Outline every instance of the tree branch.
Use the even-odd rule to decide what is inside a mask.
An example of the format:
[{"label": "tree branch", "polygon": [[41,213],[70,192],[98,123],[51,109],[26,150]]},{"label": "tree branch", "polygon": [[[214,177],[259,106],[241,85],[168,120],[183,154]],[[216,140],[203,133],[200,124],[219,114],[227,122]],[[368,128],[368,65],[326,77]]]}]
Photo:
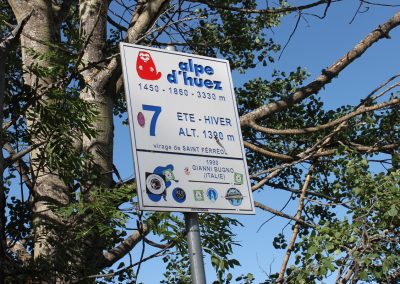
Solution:
[{"label": "tree branch", "polygon": [[29,1],[23,0],[7,0],[8,3],[12,9],[18,21],[24,17],[23,15],[27,13],[31,7],[28,2]]},{"label": "tree branch", "polygon": [[141,260],[130,265],[122,268],[119,270],[110,273],[104,274],[100,274],[87,276],[80,279],[79,280],[78,282],[85,279],[101,278],[110,277],[117,275],[142,263],[154,258],[162,255],[166,251],[170,248],[174,246],[174,244],[172,243],[168,243],[170,244],[165,245],[162,249],[146,257]]},{"label": "tree branch", "polygon": [[21,159],[26,155],[32,151],[36,149],[47,142],[48,141],[41,141],[41,142],[31,145],[20,151],[11,155],[5,159],[5,165],[8,166],[16,162],[16,161]]},{"label": "tree branch", "polygon": [[[212,2],[208,0],[191,0],[191,2],[195,2],[202,3],[210,7],[237,12],[251,14],[281,14],[289,12],[295,12],[312,8],[320,5],[327,4],[331,2],[330,0],[322,0],[312,3],[305,5],[289,7],[276,8],[262,9],[249,9],[229,6],[222,4],[218,1]],[[339,2],[342,0],[332,1],[332,2]]]},{"label": "tree branch", "polygon": [[31,12],[24,16],[20,22],[14,29],[9,36],[0,43],[0,53],[2,56],[2,58],[6,58],[6,56],[11,46],[16,43],[23,30],[24,27],[32,15],[33,13],[33,9]]},{"label": "tree branch", "polygon": [[343,122],[338,126],[330,133],[316,142],[313,146],[307,149],[301,153],[297,155],[298,159],[290,162],[279,165],[271,169],[270,168],[257,174],[260,175],[270,172],[267,177],[264,178],[256,184],[252,186],[252,192],[260,188],[265,185],[268,181],[279,174],[282,170],[286,168],[304,161],[311,158],[316,154],[320,154],[323,150],[324,146],[328,145],[331,140],[342,128],[346,126],[346,122]]},{"label": "tree branch", "polygon": [[[169,0],[151,0],[149,1],[139,1],[135,12],[132,18],[132,21],[127,33],[126,42],[137,43],[138,39],[147,31],[158,18],[159,15],[163,9],[169,2]],[[113,58],[109,64],[104,68],[93,78],[93,82],[92,87],[96,89],[107,89],[107,85],[110,88],[115,88],[115,85],[122,72],[121,68],[121,64],[119,58]]]},{"label": "tree branch", "polygon": [[[253,121],[250,122],[249,126],[255,130],[266,134],[281,135],[293,135],[306,134],[320,131],[325,129],[330,128],[361,114],[377,110],[396,105],[400,104],[400,99],[395,98],[389,101],[368,107],[362,107],[337,119],[327,123],[313,127],[309,127],[301,129],[275,129],[263,127],[257,124]],[[388,88],[388,91],[400,85],[400,83],[396,83]]]},{"label": "tree branch", "polygon": [[[26,165],[22,159],[19,159],[14,162],[14,165],[17,170],[21,176],[22,178],[22,180],[30,190],[32,190],[34,185],[30,177],[29,178],[30,171],[29,167]],[[12,146],[8,143],[7,143],[3,145],[3,147],[11,156],[15,154],[15,152]]]},{"label": "tree branch", "polygon": [[248,126],[255,121],[266,117],[283,110],[293,105],[318,92],[343,70],[364,53],[371,46],[378,41],[384,38],[389,38],[389,32],[400,24],[400,11],[393,16],[393,17],[383,24],[379,26],[362,40],[362,41],[335,63],[326,69],[313,81],[307,85],[297,90],[292,96],[263,106],[244,115],[240,118],[241,126]]},{"label": "tree branch", "polygon": [[284,154],[282,154],[268,150],[264,148],[261,148],[249,142],[245,141],[243,141],[245,147],[253,151],[268,157],[281,160],[288,161],[292,161],[296,158],[294,158],[291,156]]},{"label": "tree branch", "polygon": [[378,3],[365,0],[360,0],[360,2],[365,3],[371,5],[379,6],[388,7],[400,7],[400,5],[396,4],[398,5],[394,4]]},{"label": "tree branch", "polygon": [[315,225],[314,225],[303,220],[301,218],[293,217],[280,211],[273,209],[265,205],[255,201],[254,204],[256,207],[273,214],[284,218],[298,222],[298,223],[308,227],[315,228]]},{"label": "tree branch", "polygon": [[[298,189],[291,188],[268,182],[265,185],[272,187],[272,188],[284,190],[289,192],[297,194],[301,194],[302,190]],[[307,195],[314,196],[328,200],[333,202],[337,202],[337,200],[336,199],[324,194],[318,192],[312,191],[308,191],[307,189],[306,194]],[[344,204],[343,205],[346,207]]]},{"label": "tree branch", "polygon": [[116,28],[121,31],[127,32],[128,30],[128,29],[119,24],[115,21],[109,16],[107,16],[107,21]]},{"label": "tree branch", "polygon": [[[277,283],[279,284],[283,282],[284,278],[284,274],[286,270],[289,259],[294,248],[296,239],[299,231],[299,227],[300,225],[299,221],[296,221],[290,243],[286,252],[286,254],[280,270],[278,280],[277,278]],[[308,173],[304,184],[302,188],[301,193],[298,204],[297,212],[295,216],[296,219],[299,220],[301,219],[302,209],[303,211],[304,200],[306,195],[306,191],[309,185],[314,167],[315,166],[311,166]]]},{"label": "tree branch", "polygon": [[107,252],[104,253],[104,259],[100,265],[102,269],[103,268],[109,266],[110,266],[119,260],[123,257],[142,240],[142,238],[148,234],[150,232],[148,226],[144,224],[142,228],[138,231],[132,234],[127,238],[123,241],[122,240],[121,244]]},{"label": "tree branch", "polygon": [[[0,156],[0,276],[0,282],[4,284],[4,278],[2,277],[5,272],[5,265],[7,258],[6,249],[7,251],[6,223],[7,224],[6,214],[7,198],[6,191],[4,185],[4,172],[5,168],[4,157],[2,148],[5,143],[4,138],[5,138],[2,127],[0,130],[0,147],[1,151]],[[9,36],[0,43],[0,113],[0,126],[3,127],[4,115],[5,83],[6,61],[9,51],[19,38],[26,23],[27,23],[33,12],[33,9],[29,14],[23,16],[18,25],[13,30]],[[14,4],[14,8],[21,12],[16,3],[11,3]]]},{"label": "tree branch", "polygon": [[69,13],[69,11],[73,3],[77,1],[75,0],[64,0],[61,5],[61,6],[56,7],[59,9],[55,9],[55,23],[58,28],[67,17]]}]

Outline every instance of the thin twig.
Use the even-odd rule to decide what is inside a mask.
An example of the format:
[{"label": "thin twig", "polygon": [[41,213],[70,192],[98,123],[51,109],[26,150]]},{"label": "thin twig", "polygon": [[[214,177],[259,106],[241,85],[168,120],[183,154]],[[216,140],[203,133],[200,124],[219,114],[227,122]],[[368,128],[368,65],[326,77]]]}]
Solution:
[{"label": "thin twig", "polygon": [[271,208],[265,205],[255,201],[254,204],[256,207],[276,215],[287,219],[292,220],[301,224],[308,227],[314,228],[315,226],[316,225],[307,222],[299,218],[291,216],[287,214],[277,210]]},{"label": "thin twig", "polygon": [[[281,268],[277,282],[279,284],[283,282],[284,276],[287,266],[289,260],[292,252],[294,248],[296,239],[299,231],[300,223],[301,222],[297,221],[294,227],[292,237],[289,245],[283,262]],[[309,185],[314,167],[313,164],[310,168],[308,173],[304,184],[302,188],[301,194],[299,200],[297,211],[295,218],[300,221],[303,208],[305,196],[306,196],[306,191]]]},{"label": "thin twig", "polygon": [[125,271],[130,269],[138,265],[156,257],[163,255],[163,253],[175,245],[172,242],[169,246],[162,249],[144,258],[140,261],[133,263],[133,264],[120,269],[114,272],[106,274],[90,275],[82,278],[75,282],[76,283],[80,283],[78,282],[87,279],[101,278],[110,277],[121,274],[122,273]]},{"label": "thin twig", "polygon": [[279,55],[278,59],[280,60],[282,55],[286,48],[289,44],[297,29],[298,28],[301,17],[301,13],[299,10],[298,15],[298,17],[292,32],[291,33],[288,39]]}]

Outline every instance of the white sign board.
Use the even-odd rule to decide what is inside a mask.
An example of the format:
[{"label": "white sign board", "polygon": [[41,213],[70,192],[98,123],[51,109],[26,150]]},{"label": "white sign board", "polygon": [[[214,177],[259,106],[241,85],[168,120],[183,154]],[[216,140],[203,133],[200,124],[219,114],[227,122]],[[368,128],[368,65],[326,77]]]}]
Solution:
[{"label": "white sign board", "polygon": [[121,53],[135,167],[140,210],[248,214],[255,213],[242,139],[229,65],[229,61],[123,43],[120,45]]}]

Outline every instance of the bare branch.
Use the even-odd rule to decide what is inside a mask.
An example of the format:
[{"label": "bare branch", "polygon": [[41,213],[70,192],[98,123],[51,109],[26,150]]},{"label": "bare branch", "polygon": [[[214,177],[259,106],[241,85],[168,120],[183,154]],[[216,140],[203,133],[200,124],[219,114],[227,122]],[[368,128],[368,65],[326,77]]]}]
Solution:
[{"label": "bare branch", "polygon": [[8,166],[14,163],[18,160],[22,159],[24,156],[28,154],[32,151],[36,149],[47,142],[43,141],[41,141],[41,142],[31,145],[20,151],[11,155],[5,159],[5,163],[7,167]]},{"label": "bare branch", "polygon": [[298,159],[291,162],[285,163],[277,166],[271,169],[270,168],[257,174],[260,175],[270,172],[269,174],[256,184],[252,186],[252,192],[260,188],[265,185],[268,181],[279,174],[282,170],[286,168],[307,160],[314,156],[316,154],[321,154],[322,150],[340,130],[346,126],[346,122],[343,122],[338,126],[330,133],[321,139],[316,142],[313,146],[307,149],[301,153],[297,155]]},{"label": "bare branch", "polygon": [[[279,189],[287,191],[293,193],[297,194],[301,194],[301,190],[300,189],[296,189],[283,186],[278,184],[267,182],[266,185],[276,189]],[[306,194],[306,195],[315,196],[328,200],[333,202],[337,202],[337,200],[336,199],[324,194],[320,193],[321,192],[309,191],[307,189]],[[343,205],[346,207],[346,206],[344,203]]]},{"label": "bare branch", "polygon": [[343,284],[344,284],[348,282],[355,272],[354,269],[355,271],[355,263],[356,262],[352,261],[351,265],[348,270],[346,274],[343,278],[343,279],[340,280],[336,283]]},{"label": "bare branch", "polygon": [[137,8],[136,13],[133,17],[132,22],[127,34],[127,42],[136,42],[140,38],[151,28],[165,8],[169,2],[165,0],[152,0],[147,3],[144,7],[144,2],[140,1]]},{"label": "bare branch", "polygon": [[268,157],[281,160],[287,161],[291,161],[296,159],[288,155],[282,154],[268,150],[264,148],[261,148],[250,143],[251,142],[243,141],[245,147],[253,151]]},{"label": "bare branch", "polygon": [[118,182],[117,181],[117,186],[121,186],[123,184],[123,180],[116,166],[115,165],[114,163],[113,165],[113,173],[117,176]]},{"label": "bare branch", "polygon": [[[250,122],[249,126],[255,130],[263,133],[277,135],[291,135],[306,134],[323,130],[337,125],[352,118],[361,114],[373,111],[400,104],[400,99],[395,98],[389,101],[368,107],[361,107],[356,110],[328,123],[320,125],[313,127],[309,127],[301,129],[284,129],[282,130],[263,127],[258,125],[253,121]],[[387,91],[389,91],[396,87],[400,86],[400,83],[396,83],[388,88]]]},{"label": "bare branch", "polygon": [[127,238],[123,241],[116,247],[107,252],[104,253],[104,259],[102,263],[101,264],[102,267],[105,267],[110,266],[119,260],[123,257],[142,240],[142,236],[146,236],[150,231],[147,225],[143,225],[141,231],[138,231],[132,234]]},{"label": "bare branch", "polygon": [[294,27],[287,41],[283,47],[280,53],[278,58],[279,60],[281,59],[282,55],[286,49],[294,35],[298,28],[300,22],[301,16],[302,18],[301,12],[298,12],[298,16]]},{"label": "bare branch", "polygon": [[295,217],[293,217],[280,211],[273,209],[265,205],[255,201],[254,204],[257,207],[263,210],[271,213],[284,218],[295,221],[305,226],[314,228],[316,226],[303,220],[299,218]]},{"label": "bare branch", "polygon": [[400,147],[400,142],[384,145],[377,146],[379,145],[369,146],[363,145],[352,142],[351,142],[349,143],[351,147],[360,152],[368,153],[383,152],[389,152],[396,149]]},{"label": "bare branch", "polygon": [[400,5],[398,4],[392,4],[380,3],[364,0],[360,0],[360,2],[368,4],[377,6],[392,7],[400,7]]},{"label": "bare branch", "polygon": [[[277,283],[282,283],[284,279],[284,274],[286,270],[287,265],[291,255],[292,250],[293,251],[295,243],[299,230],[300,222],[296,220],[296,223],[294,227],[292,236],[283,262],[280,270],[278,280],[277,278]],[[302,188],[301,193],[298,204],[297,212],[295,216],[296,219],[299,220],[301,219],[301,215],[303,210],[304,200],[306,195],[306,191],[309,185],[314,167],[313,164],[310,168],[308,173],[304,184]]]},{"label": "bare branch", "polygon": [[171,243],[164,247],[160,250],[146,257],[141,260],[130,265],[113,272],[105,274],[100,274],[87,276],[80,279],[78,280],[80,281],[86,279],[101,278],[110,277],[121,274],[122,273],[140,264],[156,257],[158,257],[162,255],[170,248],[174,246],[174,245],[175,244]]},{"label": "bare branch", "polygon": [[107,21],[119,30],[121,31],[125,31],[125,32],[129,30],[123,26],[119,24],[115,21],[109,16],[107,16]]},{"label": "bare branch", "polygon": [[384,91],[379,94],[375,95],[377,92],[387,85],[392,81],[400,77],[400,74],[396,74],[388,79],[383,83],[377,87],[364,99],[361,102],[358,106],[365,105],[375,100],[386,93],[385,91]]},{"label": "bare branch", "polygon": [[[244,13],[251,14],[281,14],[289,12],[297,12],[297,11],[309,9],[320,5],[329,4],[331,1],[330,0],[322,0],[312,3],[305,5],[289,7],[276,8],[264,9],[249,9],[224,5],[217,1],[212,2],[208,0],[191,0],[191,2],[197,2],[205,4],[211,7],[226,10]],[[339,2],[342,0],[338,0],[336,1],[332,1],[332,2]]]},{"label": "bare branch", "polygon": [[[17,170],[21,176],[22,178],[22,180],[30,190],[32,190],[34,185],[29,175],[30,175],[30,170],[29,168],[22,159],[19,159],[14,162],[14,165]],[[15,154],[16,154],[12,146],[8,143],[7,143],[3,145],[3,147],[11,156]]]},{"label": "bare branch", "polygon": [[20,36],[24,27],[32,15],[33,13],[33,9],[29,14],[25,15],[20,22],[14,29],[9,36],[0,43],[0,53],[2,56],[6,55],[10,47],[15,43],[16,43]]},{"label": "bare branch", "polygon": [[[160,14],[164,8],[170,2],[167,0],[151,0],[149,1],[139,1],[135,12],[132,18],[132,21],[127,33],[126,41],[132,43],[137,43],[138,39],[149,30],[149,29],[158,18]],[[93,80],[93,88],[99,89],[108,88],[115,88],[115,85],[120,76],[122,71],[119,58],[113,58],[110,63],[97,74]]]}]

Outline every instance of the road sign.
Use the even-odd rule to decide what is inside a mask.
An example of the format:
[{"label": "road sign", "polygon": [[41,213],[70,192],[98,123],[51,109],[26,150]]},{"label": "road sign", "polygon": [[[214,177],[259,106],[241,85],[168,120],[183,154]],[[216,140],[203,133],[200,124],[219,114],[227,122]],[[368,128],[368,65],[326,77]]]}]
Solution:
[{"label": "road sign", "polygon": [[230,69],[228,61],[224,60],[123,43],[120,45],[125,87],[138,192],[140,210],[250,214],[255,213],[237,110]]}]

